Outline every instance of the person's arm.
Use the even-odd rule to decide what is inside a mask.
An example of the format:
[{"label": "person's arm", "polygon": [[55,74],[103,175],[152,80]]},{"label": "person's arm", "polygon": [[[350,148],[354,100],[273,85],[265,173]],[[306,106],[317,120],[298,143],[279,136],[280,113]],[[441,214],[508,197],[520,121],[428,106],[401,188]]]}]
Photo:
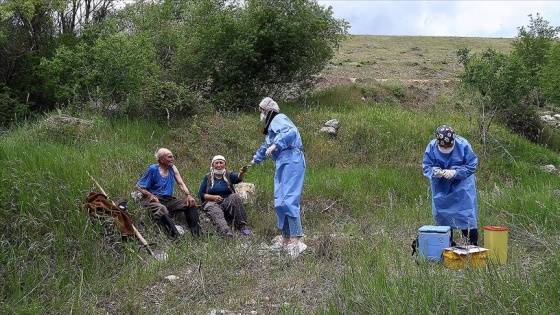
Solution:
[{"label": "person's arm", "polygon": [[149,186],[150,188],[152,184],[152,172],[153,172],[151,167],[148,167],[148,168],[144,173],[140,179],[135,186],[135,188],[139,191],[147,198],[149,202],[159,202],[158,198],[149,190]]},{"label": "person's arm", "polygon": [[243,166],[240,170],[239,175],[238,173],[238,178],[240,182],[244,180],[243,179],[245,175],[248,170],[248,167],[247,166]]},{"label": "person's arm", "polygon": [[201,201],[203,202],[207,201],[204,198],[205,193],[207,185],[207,176],[204,176],[203,180],[201,182],[200,187],[199,185],[198,195]]},{"label": "person's arm", "polygon": [[175,165],[172,165],[173,168],[175,179],[180,189],[180,190],[184,192],[186,196],[187,203],[190,207],[196,205],[196,201],[192,196],[189,190],[181,177],[180,173]]},{"label": "person's arm", "polygon": [[266,151],[271,144],[273,144],[268,141],[268,136],[265,140],[265,142],[256,152],[251,162],[249,162],[249,165],[259,164],[268,158],[266,156]]},{"label": "person's arm", "polygon": [[215,195],[207,194],[206,192],[208,184],[208,177],[209,176],[205,175],[202,181],[199,189],[198,194],[200,198],[203,202],[209,201],[218,202],[218,199],[221,199],[221,197],[217,195]]},{"label": "person's arm", "polygon": [[159,202],[158,198],[156,196],[146,189],[141,187],[137,184],[136,186],[135,184],[135,189],[139,191],[147,198],[149,202]]},{"label": "person's arm", "polygon": [[463,179],[467,178],[475,173],[477,169],[478,163],[478,159],[472,148],[466,140],[463,149],[463,165],[452,166],[454,167],[450,168],[456,170],[455,178],[459,179]]},{"label": "person's arm", "polygon": [[278,116],[270,123],[270,130],[276,135],[272,141],[273,144],[276,144],[277,150],[281,151],[288,147],[294,143],[297,136],[297,129],[295,125],[291,121],[288,117],[284,116]]},{"label": "person's arm", "polygon": [[424,153],[422,163],[422,168],[423,174],[426,178],[431,179],[434,177],[436,171],[441,171],[441,167],[437,166],[434,160],[433,155],[431,148],[431,144],[432,143],[428,144]]}]

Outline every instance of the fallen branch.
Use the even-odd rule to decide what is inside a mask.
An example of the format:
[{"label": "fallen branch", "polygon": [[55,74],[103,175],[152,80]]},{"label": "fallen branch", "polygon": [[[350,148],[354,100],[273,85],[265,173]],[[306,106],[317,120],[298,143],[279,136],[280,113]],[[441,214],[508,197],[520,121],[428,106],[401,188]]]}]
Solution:
[{"label": "fallen branch", "polygon": [[[167,255],[168,254],[163,251],[156,253],[151,249],[150,245],[146,240],[140,233],[132,223],[132,227],[135,235],[142,245],[142,247],[146,248],[147,252],[152,256],[159,260],[165,260],[167,259]],[[107,195],[104,190],[98,182],[87,172],[87,173],[90,178],[96,185],[100,191],[103,195],[107,196]],[[119,206],[119,208],[124,210],[124,206]],[[116,206],[114,202],[111,200],[112,204]]]}]

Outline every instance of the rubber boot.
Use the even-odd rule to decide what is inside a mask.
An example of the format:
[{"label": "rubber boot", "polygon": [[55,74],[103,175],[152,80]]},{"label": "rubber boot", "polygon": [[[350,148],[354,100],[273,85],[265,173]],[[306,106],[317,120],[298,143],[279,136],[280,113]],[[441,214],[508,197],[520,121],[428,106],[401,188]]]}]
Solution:
[{"label": "rubber boot", "polygon": [[201,226],[197,223],[196,226],[192,227],[193,228],[189,227],[192,235],[198,237],[198,236],[202,236],[204,233],[204,231]]},{"label": "rubber boot", "polygon": [[177,229],[171,217],[170,216],[166,214],[161,217],[160,220],[164,226],[165,226],[169,233],[171,237],[171,238],[175,239],[179,238],[180,234]]},{"label": "rubber boot", "polygon": [[469,230],[462,230],[463,237],[467,238],[468,240],[468,244],[478,246],[478,230],[476,229],[471,229]]}]

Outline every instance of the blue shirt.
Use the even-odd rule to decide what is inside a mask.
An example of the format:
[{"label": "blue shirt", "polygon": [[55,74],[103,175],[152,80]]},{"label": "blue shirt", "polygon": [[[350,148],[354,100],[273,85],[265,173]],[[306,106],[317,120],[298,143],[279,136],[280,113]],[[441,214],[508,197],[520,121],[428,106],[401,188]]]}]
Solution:
[{"label": "blue shirt", "polygon": [[168,176],[165,178],[161,175],[158,168],[158,164],[154,164],[149,166],[140,179],[137,184],[140,187],[147,190],[151,193],[155,195],[167,195],[171,196],[173,192],[175,179],[173,167],[169,168],[168,172]]},{"label": "blue shirt", "polygon": [[[224,179],[220,179],[214,178],[214,184],[212,187],[208,187],[208,192],[206,192],[207,187],[211,184],[208,180],[208,174],[204,176],[204,177],[201,183],[198,194],[200,198],[203,202],[205,201],[204,196],[206,193],[212,195],[218,195],[224,199],[228,197],[232,193],[228,186],[228,185]],[[231,184],[237,184],[241,182],[239,178],[237,173],[231,171],[229,179],[231,180]]]}]

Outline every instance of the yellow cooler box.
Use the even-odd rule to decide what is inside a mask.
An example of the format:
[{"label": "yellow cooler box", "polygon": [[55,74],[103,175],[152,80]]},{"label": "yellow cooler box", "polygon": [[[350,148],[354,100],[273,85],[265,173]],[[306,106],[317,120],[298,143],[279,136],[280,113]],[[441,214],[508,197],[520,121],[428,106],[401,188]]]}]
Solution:
[{"label": "yellow cooler box", "polygon": [[462,269],[470,267],[486,267],[486,262],[488,249],[472,245],[466,246],[457,246],[445,248],[443,253],[444,261],[444,266],[453,269]]}]

